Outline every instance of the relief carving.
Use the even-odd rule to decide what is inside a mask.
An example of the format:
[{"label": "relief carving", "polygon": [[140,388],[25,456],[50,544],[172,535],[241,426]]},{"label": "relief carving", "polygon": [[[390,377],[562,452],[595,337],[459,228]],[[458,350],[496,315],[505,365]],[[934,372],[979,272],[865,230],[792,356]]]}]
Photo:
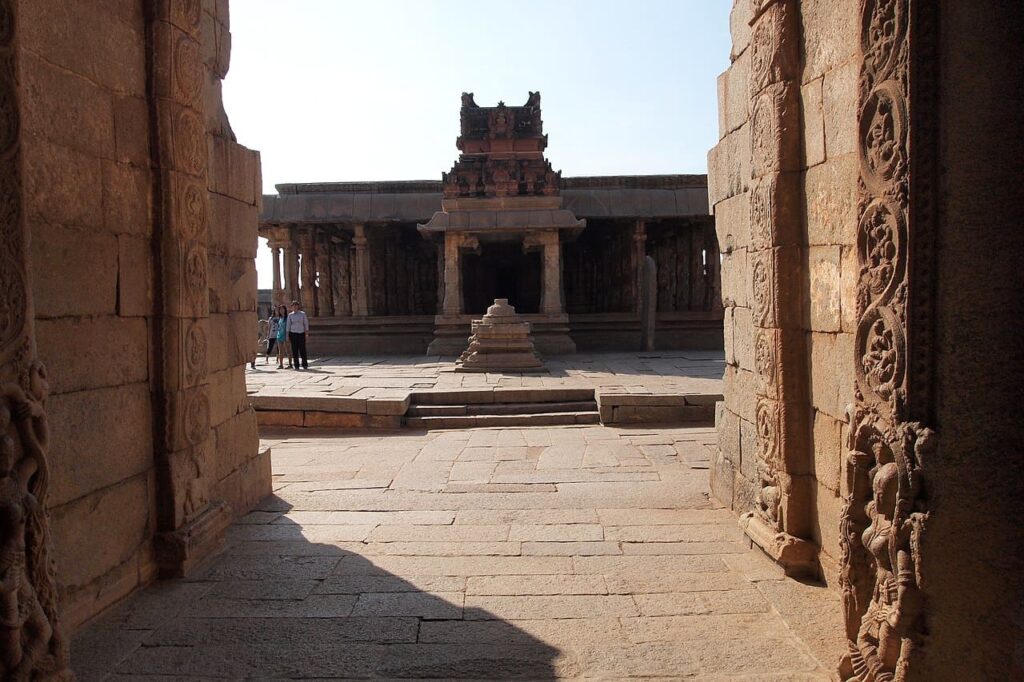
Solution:
[{"label": "relief carving", "polygon": [[174,142],[174,158],[176,166],[183,171],[193,175],[200,175],[205,168],[207,152],[205,127],[200,117],[196,113],[183,108],[174,118],[175,129],[172,134]]},{"label": "relief carving", "polygon": [[923,643],[924,594],[922,590],[920,545],[930,512],[923,485],[927,462],[936,448],[936,435],[919,423],[907,420],[907,348],[907,306],[913,294],[907,248],[916,226],[910,224],[909,38],[907,21],[912,0],[862,0],[863,59],[860,76],[859,142],[860,172],[857,254],[858,259],[855,404],[849,410],[850,432],[844,470],[844,503],[841,519],[841,557],[840,574],[848,649],[839,666],[844,681],[885,682],[905,679]]},{"label": "relief carving", "polygon": [[179,195],[176,213],[180,220],[182,235],[185,239],[193,239],[200,240],[205,237],[207,216],[206,190],[191,180],[185,180],[179,176]]},{"label": "relief carving", "polygon": [[45,368],[36,360],[25,252],[26,232],[21,204],[20,116],[16,86],[17,58],[15,6],[8,0],[0,0],[0,221],[0,350],[0,558],[0,678],[12,680],[73,680],[68,664],[68,651],[58,623],[57,591],[52,563],[46,499],[49,473],[47,456],[48,428],[45,403],[49,390]]},{"label": "relief carving", "polygon": [[771,251],[755,255],[753,262],[752,271],[753,318],[756,325],[763,327],[773,327],[775,320],[775,306],[774,301],[775,279],[772,272],[771,257]]},{"label": "relief carving", "polygon": [[199,44],[187,36],[180,36],[175,44],[173,54],[173,78],[176,98],[184,102],[192,103],[196,101],[201,91],[201,61]]}]

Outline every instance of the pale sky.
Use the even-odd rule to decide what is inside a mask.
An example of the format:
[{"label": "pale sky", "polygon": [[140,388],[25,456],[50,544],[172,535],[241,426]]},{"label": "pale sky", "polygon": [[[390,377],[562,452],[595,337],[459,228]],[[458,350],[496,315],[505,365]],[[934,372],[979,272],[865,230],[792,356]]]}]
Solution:
[{"label": "pale sky", "polygon": [[[512,2],[449,0],[235,0],[231,5],[232,61],[224,86],[225,105],[239,142],[262,152],[264,193],[275,193],[274,184],[288,182],[437,179],[455,162],[461,92],[473,92],[480,106],[524,104],[531,89],[541,91],[544,130],[549,136],[548,159],[567,176],[706,172],[706,154],[717,140],[716,78],[728,65],[730,0],[519,0]],[[261,248],[257,263],[261,287],[270,287],[269,250]]]}]

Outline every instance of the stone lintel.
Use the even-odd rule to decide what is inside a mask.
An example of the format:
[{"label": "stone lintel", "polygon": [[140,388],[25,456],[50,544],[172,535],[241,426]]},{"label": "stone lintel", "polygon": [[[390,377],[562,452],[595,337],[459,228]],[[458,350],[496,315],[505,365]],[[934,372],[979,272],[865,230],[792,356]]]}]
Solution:
[{"label": "stone lintel", "polygon": [[542,230],[570,230],[577,233],[586,227],[586,221],[578,218],[570,211],[563,209],[488,209],[480,210],[439,211],[435,213],[427,223],[418,224],[418,228],[421,233],[437,232],[486,232]]},{"label": "stone lintel", "polygon": [[809,541],[794,537],[790,534],[772,529],[752,512],[748,512],[740,517],[739,524],[748,538],[778,564],[782,567],[788,577],[817,578],[819,573],[818,562],[818,547]]}]

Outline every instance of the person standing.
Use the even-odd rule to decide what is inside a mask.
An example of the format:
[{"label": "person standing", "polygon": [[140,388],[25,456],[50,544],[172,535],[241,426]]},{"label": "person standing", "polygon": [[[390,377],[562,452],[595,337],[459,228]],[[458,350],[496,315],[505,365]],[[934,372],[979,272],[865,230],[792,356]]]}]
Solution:
[{"label": "person standing", "polygon": [[287,307],[281,303],[275,311],[275,319],[277,320],[276,331],[276,347],[277,353],[278,369],[284,369],[284,361],[287,357],[288,363],[288,368],[292,368],[291,355],[291,347],[288,337],[287,325],[288,311]]},{"label": "person standing", "polygon": [[293,367],[299,370],[299,361],[301,355],[302,369],[308,369],[308,364],[306,342],[309,329],[308,317],[305,312],[301,310],[301,304],[297,301],[291,301],[291,311],[287,319],[287,326],[292,353]]}]

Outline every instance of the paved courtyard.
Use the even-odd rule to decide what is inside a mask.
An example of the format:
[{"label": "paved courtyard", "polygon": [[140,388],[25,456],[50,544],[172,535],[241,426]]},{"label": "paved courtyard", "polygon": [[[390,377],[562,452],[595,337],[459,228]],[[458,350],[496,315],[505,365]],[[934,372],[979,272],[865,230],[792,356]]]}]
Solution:
[{"label": "paved courtyard", "polygon": [[274,359],[267,365],[260,356],[255,369],[246,369],[249,392],[258,395],[322,396],[327,395],[361,398],[403,398],[412,391],[477,389],[482,388],[595,388],[604,392],[721,394],[725,363],[723,351],[661,351],[648,353],[579,353],[569,356],[554,356],[544,360],[548,371],[543,373],[516,375],[497,373],[463,373],[454,371],[454,359],[429,356],[326,357],[311,360],[309,371],[277,370]]},{"label": "paved courtyard", "polygon": [[87,627],[73,642],[74,663],[81,679],[503,678],[666,678],[790,680],[827,680],[841,640],[835,592],[784,579],[774,566],[742,541],[734,516],[707,498],[707,465],[712,429],[614,429],[601,426],[359,434],[326,432],[265,434],[265,444],[273,447],[275,495],[230,529],[227,547],[199,576],[155,585]]}]

